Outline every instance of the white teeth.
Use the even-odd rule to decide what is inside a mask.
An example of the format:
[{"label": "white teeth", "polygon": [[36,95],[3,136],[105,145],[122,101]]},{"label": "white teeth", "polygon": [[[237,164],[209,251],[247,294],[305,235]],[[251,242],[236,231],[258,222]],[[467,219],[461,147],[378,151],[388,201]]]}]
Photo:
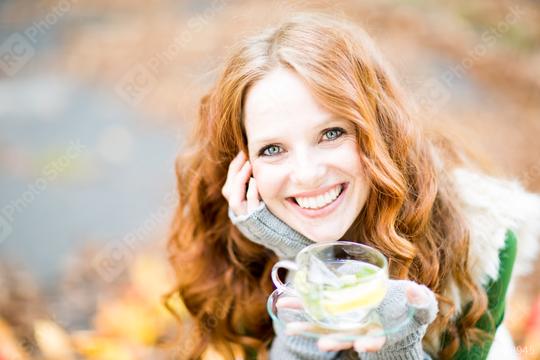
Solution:
[{"label": "white teeth", "polygon": [[295,198],[300,207],[305,208],[316,209],[321,208],[327,205],[332,202],[337,198],[340,193],[342,186],[338,184],[336,187],[330,190],[326,193],[315,197],[299,197]]},{"label": "white teeth", "polygon": [[324,201],[327,203],[333,200],[332,196],[334,191],[333,189],[332,192],[330,192],[324,195]]}]

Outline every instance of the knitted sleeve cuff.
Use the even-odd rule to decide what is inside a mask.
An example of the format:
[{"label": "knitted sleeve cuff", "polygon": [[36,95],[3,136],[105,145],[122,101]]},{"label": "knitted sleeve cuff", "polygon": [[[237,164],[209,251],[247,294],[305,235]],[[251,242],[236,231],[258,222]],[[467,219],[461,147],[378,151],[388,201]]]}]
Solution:
[{"label": "knitted sleeve cuff", "polygon": [[333,360],[341,358],[338,352],[324,352],[319,350],[318,348],[316,339],[303,336],[288,336],[283,333],[283,330],[280,325],[274,323],[273,325],[276,335],[273,340],[271,345],[269,359],[272,360]]},{"label": "knitted sleeve cuff", "polygon": [[361,358],[371,360],[385,359],[398,360],[429,359],[429,355],[425,354],[422,348],[422,339],[426,331],[428,326],[435,318],[438,311],[438,305],[434,294],[424,285],[420,285],[417,290],[424,292],[426,301],[417,305],[408,303],[407,298],[407,288],[411,285],[411,281],[401,280],[390,280],[390,285],[387,295],[377,310],[385,327],[393,328],[396,324],[395,321],[400,322],[404,320],[402,313],[403,309],[414,308],[414,316],[397,333],[387,334],[386,343],[380,351],[372,353],[361,353]]},{"label": "knitted sleeve cuff", "polygon": [[422,344],[421,342],[422,336],[417,333],[412,333],[397,344],[392,346],[385,346],[381,351],[375,352],[363,352],[359,353],[362,360],[381,360],[385,359],[392,360],[421,360],[425,359],[425,354],[422,348]]},{"label": "knitted sleeve cuff", "polygon": [[305,247],[313,243],[312,241],[290,227],[269,211],[264,202],[261,202],[260,206],[248,214],[237,216],[229,207],[228,214],[232,222],[239,230],[242,234],[252,241],[268,248],[275,252],[281,258],[291,258],[295,257],[297,253]]}]

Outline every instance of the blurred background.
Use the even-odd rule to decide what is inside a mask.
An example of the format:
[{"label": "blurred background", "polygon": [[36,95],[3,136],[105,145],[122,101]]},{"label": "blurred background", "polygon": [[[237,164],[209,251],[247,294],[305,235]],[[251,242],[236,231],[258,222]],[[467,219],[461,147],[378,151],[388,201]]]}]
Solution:
[{"label": "blurred background", "polygon": [[[427,126],[443,125],[459,142],[474,148],[497,175],[520,180],[527,189],[540,193],[540,4],[535,1],[500,1],[369,0],[361,1],[106,0],[3,1],[0,7],[0,359],[142,359],[179,358],[187,345],[179,340],[172,347],[177,320],[164,309],[161,297],[175,282],[166,260],[165,240],[175,201],[174,159],[196,118],[198,100],[214,83],[230,46],[239,39],[298,11],[311,10],[334,14],[362,24],[373,36],[418,107]],[[507,309],[506,321],[522,359],[540,359],[540,268],[537,264],[533,273],[520,280]],[[180,301],[172,301],[178,313],[186,315]]]}]

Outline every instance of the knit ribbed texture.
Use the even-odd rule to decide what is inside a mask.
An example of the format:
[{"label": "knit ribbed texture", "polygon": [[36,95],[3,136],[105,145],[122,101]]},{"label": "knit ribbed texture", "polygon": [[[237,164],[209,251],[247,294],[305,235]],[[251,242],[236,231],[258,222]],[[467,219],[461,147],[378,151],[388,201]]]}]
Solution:
[{"label": "knit ribbed texture", "polygon": [[388,290],[386,296],[376,310],[382,324],[385,329],[396,328],[401,323],[406,322],[408,310],[411,306],[414,310],[413,318],[396,332],[388,334],[384,346],[380,351],[373,353],[361,353],[361,358],[369,360],[396,359],[410,360],[417,359],[424,359],[424,353],[421,345],[422,339],[425,334],[427,327],[435,318],[438,311],[438,306],[434,295],[425,285],[420,285],[421,289],[428,298],[428,301],[420,306],[415,306],[408,304],[406,292],[407,288],[412,285],[412,281],[402,280],[390,280]]},{"label": "knit ribbed texture", "polygon": [[383,346],[383,349],[377,352],[361,352],[359,357],[363,360],[424,360],[424,353],[422,349],[421,341],[422,337],[416,332],[409,335],[397,344],[390,346]]},{"label": "knit ribbed texture", "polygon": [[298,252],[307,246],[315,243],[290,227],[270,212],[263,201],[261,204],[253,211],[247,215],[236,216],[233,211],[229,208],[228,213],[229,217],[234,225],[239,229],[242,234],[252,241],[272,250],[281,258],[294,258]]},{"label": "knit ribbed texture", "polygon": [[[421,341],[426,331],[428,324],[434,320],[438,311],[437,302],[433,293],[426,287],[422,285],[423,289],[430,300],[423,306],[413,306],[415,311],[413,319],[397,332],[388,335],[382,349],[377,352],[363,352],[359,354],[352,350],[336,352],[323,352],[318,349],[316,339],[302,336],[288,336],[284,334],[282,326],[278,324],[273,324],[276,335],[271,345],[270,354],[270,360],[327,360],[331,359],[342,360],[351,360],[359,358],[363,360],[418,360],[432,359],[422,349]],[[242,234],[252,241],[272,250],[281,258],[294,258],[299,251],[313,242],[290,227],[271,213],[263,202],[259,207],[247,215],[236,216],[229,207],[229,217]],[[407,302],[406,289],[413,282],[405,280],[389,280],[389,286],[386,296],[376,310],[384,328],[393,328],[405,320],[410,306]]]},{"label": "knit ribbed texture", "polygon": [[318,349],[316,339],[303,336],[288,336],[284,334],[282,326],[275,323],[273,325],[276,335],[271,345],[270,354],[270,360],[329,360],[338,359],[339,352],[323,352]]}]

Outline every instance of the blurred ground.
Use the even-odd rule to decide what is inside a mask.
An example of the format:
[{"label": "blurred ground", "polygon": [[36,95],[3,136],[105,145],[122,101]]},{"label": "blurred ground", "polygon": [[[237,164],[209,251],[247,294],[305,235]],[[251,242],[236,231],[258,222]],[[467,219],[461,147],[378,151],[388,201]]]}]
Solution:
[{"label": "blurred ground", "polygon": [[[158,298],[170,284],[162,248],[173,199],[173,159],[196,115],[198,98],[213,84],[228,49],[237,40],[296,11],[313,10],[337,14],[362,24],[373,35],[405,87],[417,103],[427,127],[444,127],[464,144],[478,150],[495,174],[520,179],[529,190],[540,192],[540,46],[540,6],[535,1],[436,1],[432,0],[338,1],[227,1],[60,0],[56,1],[0,1],[0,190],[0,248],[1,252],[0,345],[10,343],[21,358],[50,354],[50,358],[75,358],[77,353],[96,359],[160,358],[154,348],[172,333],[174,320],[162,313]],[[540,358],[539,337],[540,319],[540,265],[533,275],[522,281],[508,311],[507,321],[524,359]],[[147,274],[158,274],[157,287],[145,292]],[[116,319],[135,319],[122,328]],[[56,349],[47,349],[45,343],[58,345]]]}]

